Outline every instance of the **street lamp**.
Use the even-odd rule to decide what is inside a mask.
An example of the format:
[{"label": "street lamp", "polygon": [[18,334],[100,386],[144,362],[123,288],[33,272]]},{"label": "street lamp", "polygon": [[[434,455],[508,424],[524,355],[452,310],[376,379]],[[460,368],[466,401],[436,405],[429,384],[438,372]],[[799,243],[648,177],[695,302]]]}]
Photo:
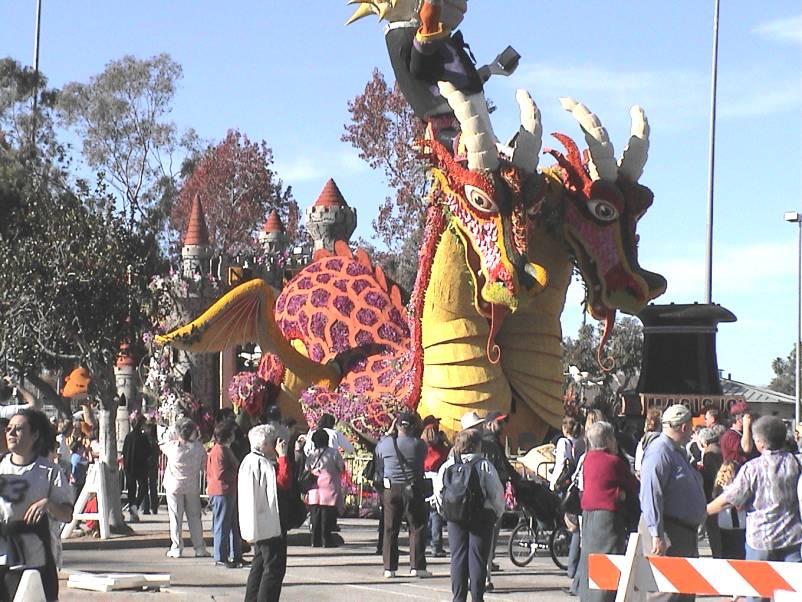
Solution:
[{"label": "street lamp", "polygon": [[795,423],[800,424],[800,406],[802,402],[802,392],[800,380],[800,371],[801,351],[800,338],[802,338],[802,215],[798,212],[785,212],[784,217],[785,221],[791,223],[796,223],[798,227],[797,272],[797,323],[795,349],[796,353],[795,378]]}]

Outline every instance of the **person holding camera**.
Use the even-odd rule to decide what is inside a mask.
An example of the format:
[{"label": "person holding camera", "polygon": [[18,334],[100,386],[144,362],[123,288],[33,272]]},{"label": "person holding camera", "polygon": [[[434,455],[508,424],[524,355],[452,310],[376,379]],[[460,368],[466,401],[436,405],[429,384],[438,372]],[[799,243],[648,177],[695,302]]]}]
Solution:
[{"label": "person holding camera", "polygon": [[751,432],[752,418],[746,402],[737,402],[730,407],[730,414],[733,422],[730,429],[721,436],[719,441],[724,461],[735,461],[741,466],[749,460],[755,458],[757,454]]},{"label": "person holding camera", "polygon": [[380,440],[375,451],[378,462],[377,472],[382,476],[384,512],[384,528],[383,547],[384,577],[389,578],[394,577],[398,569],[398,539],[402,518],[406,518],[409,529],[410,563],[410,577],[424,577],[432,575],[426,569],[426,529],[428,514],[423,487],[424,473],[424,463],[428,450],[426,443],[416,436],[417,417],[413,413],[402,412],[397,417],[387,435]]}]

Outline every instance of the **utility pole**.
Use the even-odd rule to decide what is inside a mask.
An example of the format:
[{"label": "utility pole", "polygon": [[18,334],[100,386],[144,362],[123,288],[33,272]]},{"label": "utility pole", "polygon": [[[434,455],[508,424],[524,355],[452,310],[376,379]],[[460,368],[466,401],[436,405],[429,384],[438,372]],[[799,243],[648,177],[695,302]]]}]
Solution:
[{"label": "utility pole", "polygon": [[711,100],[709,146],[708,206],[707,217],[707,237],[705,283],[705,303],[712,304],[712,280],[713,246],[714,196],[715,139],[716,114],[717,73],[718,51],[719,8],[720,0],[715,0],[714,5],[713,38],[712,72],[711,77]]},{"label": "utility pole", "polygon": [[38,97],[39,56],[40,43],[41,13],[42,0],[36,0],[36,14],[35,31],[34,46],[33,65],[35,78],[35,82],[33,94],[33,98],[31,132],[31,141],[32,147],[35,153],[36,143],[37,121]]},{"label": "utility pole", "polygon": [[800,413],[802,410],[802,383],[800,383],[800,371],[802,359],[802,244],[802,214],[793,211],[784,213],[784,218],[786,222],[795,223],[798,229],[797,264],[797,319],[795,341],[795,353],[796,357],[794,378],[795,386],[795,425],[800,424]]}]

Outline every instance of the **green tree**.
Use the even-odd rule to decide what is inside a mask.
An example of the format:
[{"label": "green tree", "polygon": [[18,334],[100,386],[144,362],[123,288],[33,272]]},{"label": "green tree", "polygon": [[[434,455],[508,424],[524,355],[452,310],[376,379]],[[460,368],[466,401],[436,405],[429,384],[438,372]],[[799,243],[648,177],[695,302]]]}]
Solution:
[{"label": "green tree", "polygon": [[785,359],[780,357],[775,358],[772,362],[772,369],[775,374],[768,386],[769,389],[790,395],[794,395],[795,391],[796,381],[794,375],[796,368],[796,348],[794,347]]},{"label": "green tree", "polygon": [[143,60],[130,56],[108,63],[102,73],[92,77],[88,83],[73,82],[65,85],[59,97],[59,111],[62,122],[77,133],[81,140],[82,155],[89,167],[98,171],[106,182],[118,195],[132,228],[135,220],[147,227],[166,235],[166,224],[177,190],[175,182],[176,155],[180,147],[195,151],[200,143],[192,130],[180,136],[174,123],[168,119],[177,83],[182,75],[181,66],[165,53]]},{"label": "green tree", "polygon": [[[9,136],[0,148],[0,196],[4,218],[0,224],[0,370],[25,386],[32,385],[57,403],[59,394],[40,377],[43,369],[83,365],[93,374],[90,396],[99,403],[102,455],[113,526],[123,527],[117,471],[116,428],[117,397],[113,367],[121,342],[133,339],[145,322],[142,307],[149,298],[148,280],[156,268],[155,239],[144,231],[133,232],[101,180],[91,188],[85,181],[75,190],[69,184],[68,166],[46,119],[38,119],[36,146],[31,148],[28,136]],[[0,113],[0,123],[7,124],[12,119],[23,124],[31,118],[24,113],[37,86],[23,87],[30,74],[7,63],[3,95],[15,94],[15,100]]]},{"label": "green tree", "polygon": [[[618,393],[633,388],[637,383],[642,359],[643,341],[642,326],[636,318],[624,317],[616,321],[613,332],[602,353],[602,357],[612,357],[615,363],[613,369],[605,373],[598,364],[598,350],[602,336],[603,327],[592,323],[584,323],[578,330],[576,337],[565,337],[563,343],[563,362],[566,375],[566,387],[571,386],[577,391],[581,390],[582,386],[586,387],[587,397],[608,402],[614,401]],[[575,366],[580,371],[589,373],[583,385],[571,376],[571,366]]]}]

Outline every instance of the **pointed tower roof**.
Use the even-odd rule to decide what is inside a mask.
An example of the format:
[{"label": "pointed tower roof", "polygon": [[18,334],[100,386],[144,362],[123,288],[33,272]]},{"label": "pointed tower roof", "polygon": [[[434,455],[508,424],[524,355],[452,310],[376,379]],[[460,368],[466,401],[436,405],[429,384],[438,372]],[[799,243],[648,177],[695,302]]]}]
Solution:
[{"label": "pointed tower roof", "polygon": [[318,198],[314,204],[317,207],[349,207],[339,189],[333,179],[330,178],[326,183]]},{"label": "pointed tower roof", "polygon": [[130,351],[130,346],[126,343],[122,343],[120,347],[116,362],[116,367],[120,368],[128,366],[136,366],[136,363],[133,358]]},{"label": "pointed tower roof", "polygon": [[192,245],[205,246],[209,246],[209,235],[202,206],[199,195],[194,195],[189,220],[184,236],[183,243],[186,246]]},{"label": "pointed tower roof", "polygon": [[284,228],[279,215],[275,209],[270,214],[262,229],[264,233],[277,233],[275,232],[284,233]]}]

